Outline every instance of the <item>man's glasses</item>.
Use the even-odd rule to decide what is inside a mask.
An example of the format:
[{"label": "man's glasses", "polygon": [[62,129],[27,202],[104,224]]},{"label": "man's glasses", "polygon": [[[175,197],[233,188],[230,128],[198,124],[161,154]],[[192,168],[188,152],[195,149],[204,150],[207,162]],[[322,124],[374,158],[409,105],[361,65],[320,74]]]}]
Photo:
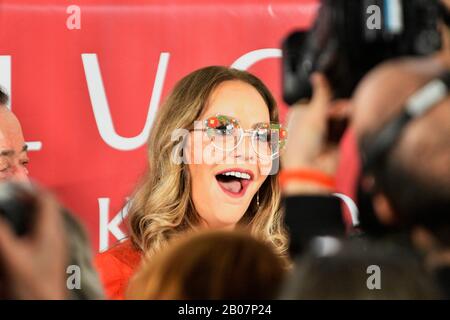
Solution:
[{"label": "man's glasses", "polygon": [[222,151],[232,151],[237,148],[246,136],[251,137],[251,144],[253,149],[258,156],[263,159],[273,159],[277,158],[284,147],[287,139],[287,130],[278,123],[258,123],[248,130],[244,130],[237,119],[224,115],[219,114],[203,121],[203,128],[195,128],[190,131],[202,131],[206,133],[214,147]]}]

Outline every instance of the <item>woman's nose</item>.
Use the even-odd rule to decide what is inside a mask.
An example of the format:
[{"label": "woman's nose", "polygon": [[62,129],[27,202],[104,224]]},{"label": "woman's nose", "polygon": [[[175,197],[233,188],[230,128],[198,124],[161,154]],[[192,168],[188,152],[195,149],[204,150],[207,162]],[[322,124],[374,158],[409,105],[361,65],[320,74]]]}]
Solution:
[{"label": "woman's nose", "polygon": [[251,136],[247,136],[242,137],[242,139],[233,152],[234,152],[234,157],[239,159],[243,159],[245,161],[256,161],[256,154],[253,149],[251,145]]}]

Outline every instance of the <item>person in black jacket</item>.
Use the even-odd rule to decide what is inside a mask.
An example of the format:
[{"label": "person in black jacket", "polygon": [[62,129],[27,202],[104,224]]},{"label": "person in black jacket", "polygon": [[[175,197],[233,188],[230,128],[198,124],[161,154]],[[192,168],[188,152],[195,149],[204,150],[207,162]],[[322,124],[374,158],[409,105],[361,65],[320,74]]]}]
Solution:
[{"label": "person in black jacket", "polygon": [[313,86],[313,97],[308,105],[303,104],[293,107],[288,116],[289,137],[285,152],[282,157],[282,170],[280,174],[280,181],[283,189],[285,210],[285,223],[290,232],[290,252],[293,257],[304,250],[309,240],[316,236],[332,235],[342,237],[345,233],[345,227],[341,211],[341,204],[339,199],[331,194],[335,192],[333,181],[338,164],[339,152],[338,146],[327,142],[327,123],[329,118],[336,117],[345,117],[350,101],[332,101],[332,91],[325,76],[321,74],[313,74],[311,81]]}]

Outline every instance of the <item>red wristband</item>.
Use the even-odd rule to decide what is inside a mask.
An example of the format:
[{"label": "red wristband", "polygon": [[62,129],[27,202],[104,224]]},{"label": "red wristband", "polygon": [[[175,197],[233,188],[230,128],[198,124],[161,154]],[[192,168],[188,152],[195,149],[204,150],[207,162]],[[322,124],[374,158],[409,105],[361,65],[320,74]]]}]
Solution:
[{"label": "red wristband", "polygon": [[329,188],[335,188],[335,179],[331,176],[324,173],[320,171],[311,169],[295,169],[291,170],[282,170],[279,175],[279,181],[282,186],[291,181],[305,181],[312,182],[319,185]]}]

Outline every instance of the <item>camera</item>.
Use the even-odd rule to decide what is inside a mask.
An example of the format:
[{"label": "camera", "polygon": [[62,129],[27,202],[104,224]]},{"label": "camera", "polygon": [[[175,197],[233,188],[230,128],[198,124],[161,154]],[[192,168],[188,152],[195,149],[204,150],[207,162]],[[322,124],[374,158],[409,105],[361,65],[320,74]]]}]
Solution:
[{"label": "camera", "polygon": [[37,197],[31,186],[8,182],[0,184],[0,216],[10,224],[12,228],[18,236],[24,236],[29,232],[32,225],[37,208]]},{"label": "camera", "polygon": [[367,72],[381,62],[385,60],[401,56],[425,56],[435,52],[441,48],[441,37],[438,26],[443,13],[438,0],[322,0],[316,21],[309,31],[296,31],[292,33],[284,40],[282,45],[283,57],[282,61],[283,77],[283,99],[289,106],[301,100],[312,98],[312,90],[310,79],[311,74],[315,72],[323,72],[329,81],[336,99],[350,97],[358,83]]}]

